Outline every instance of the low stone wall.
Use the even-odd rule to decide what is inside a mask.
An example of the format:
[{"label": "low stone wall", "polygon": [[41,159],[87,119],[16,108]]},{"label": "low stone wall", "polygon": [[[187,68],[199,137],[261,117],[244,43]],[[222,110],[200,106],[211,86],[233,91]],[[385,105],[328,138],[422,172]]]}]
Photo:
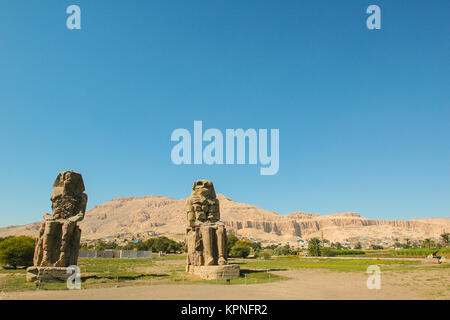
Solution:
[{"label": "low stone wall", "polygon": [[79,254],[79,258],[152,258],[152,251],[145,251],[123,250],[80,250]]}]

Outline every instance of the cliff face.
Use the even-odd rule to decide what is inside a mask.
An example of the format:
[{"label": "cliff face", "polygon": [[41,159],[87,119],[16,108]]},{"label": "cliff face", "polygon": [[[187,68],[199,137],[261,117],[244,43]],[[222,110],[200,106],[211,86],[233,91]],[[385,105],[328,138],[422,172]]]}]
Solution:
[{"label": "cliff face", "polygon": [[[297,212],[287,215],[282,215],[247,204],[238,203],[224,196],[219,194],[221,218],[225,223],[229,231],[243,237],[268,242],[278,242],[295,241],[312,237],[323,237],[331,241],[344,241],[348,239],[363,239],[408,238],[412,240],[437,237],[444,231],[450,231],[450,218],[444,218],[415,220],[377,220],[365,218],[356,213],[350,212],[325,215]],[[87,212],[85,220],[80,223],[83,239],[90,240],[116,236],[120,234],[136,234],[150,231],[180,240],[184,237],[185,227],[184,207],[186,199],[177,200],[161,196],[118,198],[93,208]],[[25,235],[36,236],[41,222],[37,222],[29,225],[0,228],[0,237],[11,235]]]}]

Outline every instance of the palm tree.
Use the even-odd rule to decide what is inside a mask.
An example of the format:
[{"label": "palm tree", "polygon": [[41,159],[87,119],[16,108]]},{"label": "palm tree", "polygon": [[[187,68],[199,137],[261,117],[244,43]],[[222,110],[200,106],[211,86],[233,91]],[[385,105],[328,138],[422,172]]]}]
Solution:
[{"label": "palm tree", "polygon": [[406,246],[406,248],[411,248],[411,240],[409,238],[405,238]]},{"label": "palm tree", "polygon": [[440,235],[444,244],[444,245],[446,248],[449,242],[450,233],[445,233],[444,231],[444,233]]},{"label": "palm tree", "polygon": [[423,242],[423,246],[428,248],[429,250],[431,247],[432,242],[431,239],[427,238],[428,239],[424,239]]}]

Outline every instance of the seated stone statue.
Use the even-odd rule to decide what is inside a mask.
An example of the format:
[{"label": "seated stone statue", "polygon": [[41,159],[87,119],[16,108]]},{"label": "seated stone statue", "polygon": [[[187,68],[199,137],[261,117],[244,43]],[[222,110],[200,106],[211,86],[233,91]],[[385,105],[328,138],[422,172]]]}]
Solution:
[{"label": "seated stone statue", "polygon": [[51,197],[52,207],[52,214],[44,214],[44,222],[40,229],[35,251],[34,262],[34,267],[66,267],[77,264],[80,245],[81,231],[76,222],[83,220],[85,214],[87,202],[87,196],[84,192],[85,188],[81,174],[71,171],[64,171],[59,174],[53,185],[53,192]]},{"label": "seated stone statue", "polygon": [[223,265],[227,265],[226,252],[226,230],[224,225],[220,220],[219,202],[216,195],[212,181],[206,180],[199,180],[194,183],[190,197],[186,203],[187,227],[186,231],[187,259],[187,271],[189,271],[189,266],[202,266]]}]

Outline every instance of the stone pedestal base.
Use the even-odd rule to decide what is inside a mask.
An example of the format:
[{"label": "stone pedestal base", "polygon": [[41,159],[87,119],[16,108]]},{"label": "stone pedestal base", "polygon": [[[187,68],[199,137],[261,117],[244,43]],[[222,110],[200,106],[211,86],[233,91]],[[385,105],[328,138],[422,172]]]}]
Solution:
[{"label": "stone pedestal base", "polygon": [[239,265],[224,265],[202,266],[198,266],[188,265],[186,271],[195,275],[199,276],[204,279],[211,280],[226,280],[235,278],[239,278],[240,274],[240,269]]},{"label": "stone pedestal base", "polygon": [[27,268],[26,278],[28,282],[34,282],[39,280],[48,282],[53,281],[66,282],[69,277],[73,274],[73,271],[65,267],[38,267],[35,266]]}]

